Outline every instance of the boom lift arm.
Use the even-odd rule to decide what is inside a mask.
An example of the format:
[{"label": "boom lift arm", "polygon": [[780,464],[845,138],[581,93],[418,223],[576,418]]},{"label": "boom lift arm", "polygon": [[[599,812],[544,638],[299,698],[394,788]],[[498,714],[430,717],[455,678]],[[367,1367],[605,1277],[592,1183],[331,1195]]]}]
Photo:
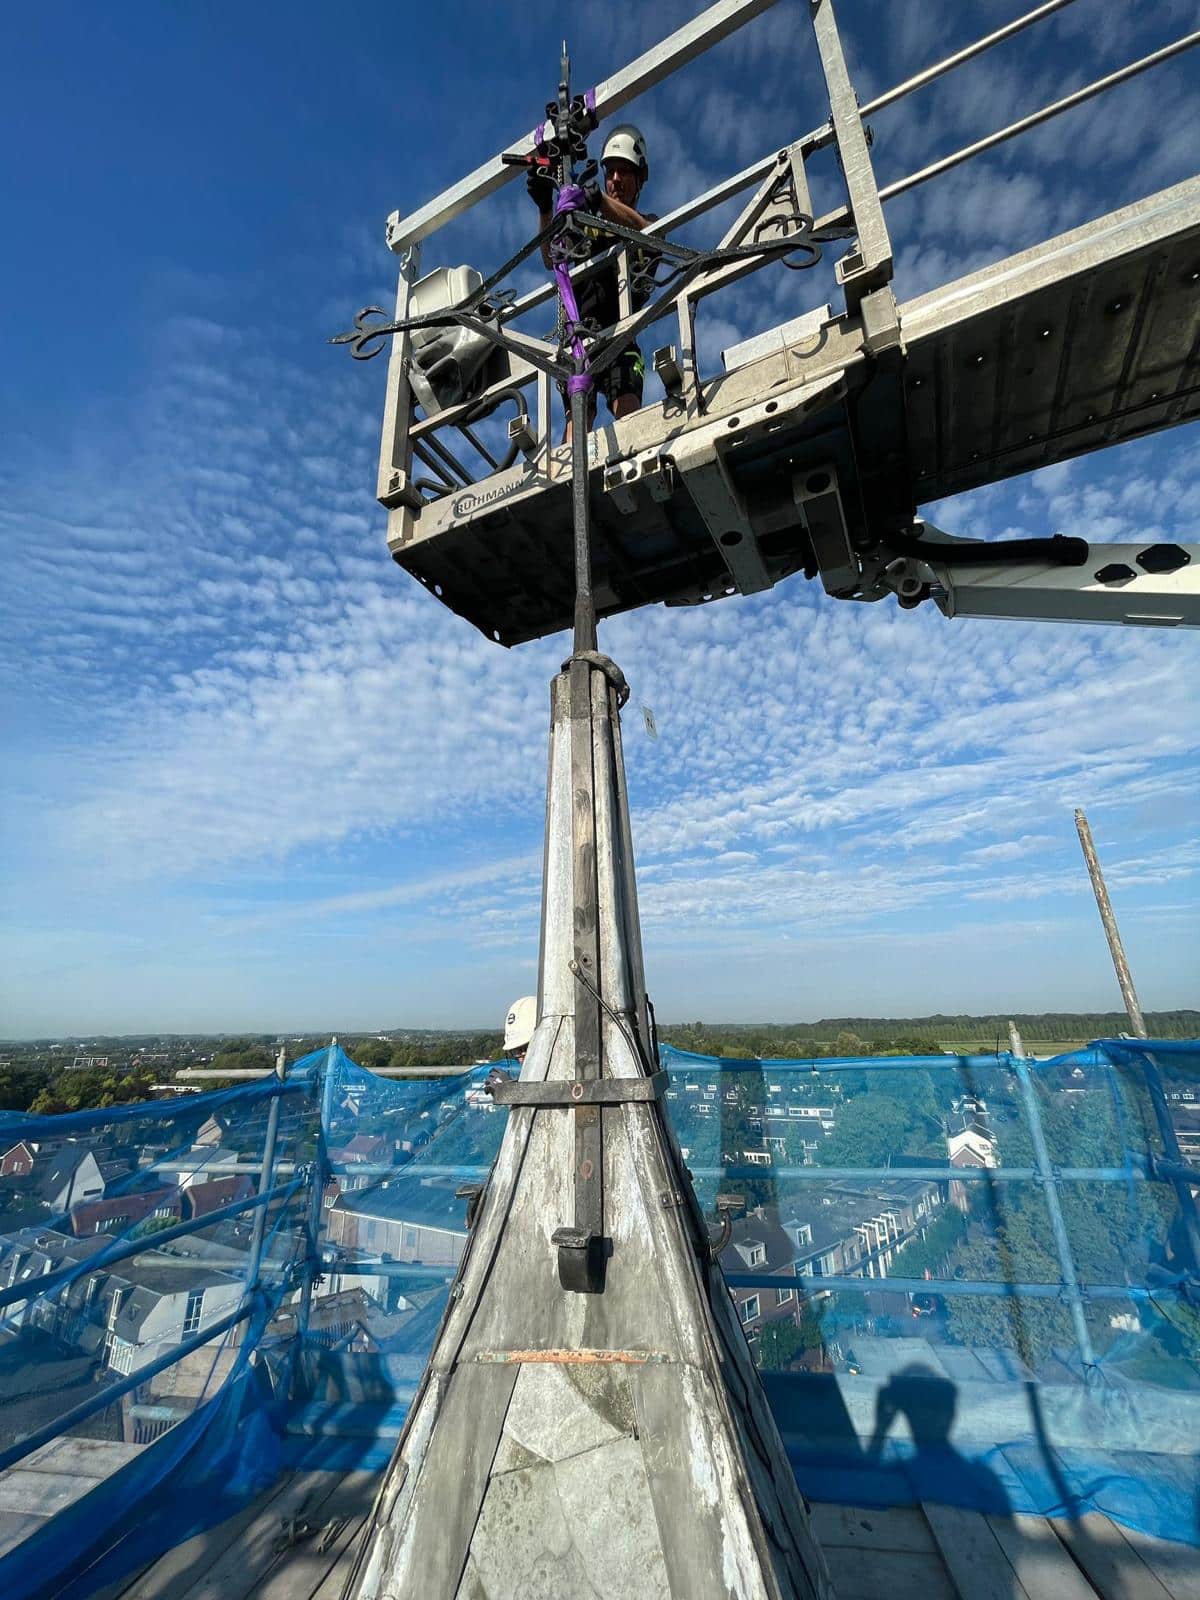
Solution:
[{"label": "boom lift arm", "polygon": [[886,571],[886,580],[904,606],[930,595],[946,617],[985,617],[1170,627],[1200,627],[1200,545],[1182,546],[1171,543],[1088,544],[1085,540],[1065,540],[1063,544],[1081,547],[1071,563],[1022,558],[1011,547],[1019,543],[1048,544],[1052,541],[977,541],[958,539],[925,523],[924,553],[903,556]]}]

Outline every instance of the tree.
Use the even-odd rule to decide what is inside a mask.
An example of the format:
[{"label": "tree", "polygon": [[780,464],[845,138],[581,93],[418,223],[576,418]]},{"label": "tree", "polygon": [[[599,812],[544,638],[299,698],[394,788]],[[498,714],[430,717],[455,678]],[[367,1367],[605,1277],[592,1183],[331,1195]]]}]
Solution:
[{"label": "tree", "polygon": [[823,1141],[817,1155],[822,1166],[879,1167],[887,1165],[891,1155],[902,1150],[908,1125],[904,1109],[891,1095],[880,1092],[868,1092],[848,1101],[838,1112],[835,1128]]},{"label": "tree", "polygon": [[[718,1081],[721,1090],[719,1098],[720,1151],[723,1156],[731,1156],[735,1165],[744,1164],[746,1150],[762,1150],[764,1136],[761,1119],[767,1097],[765,1078],[761,1068],[720,1074]],[[721,1181],[722,1192],[744,1195],[747,1209],[774,1204],[777,1198],[775,1182],[769,1177],[754,1179],[725,1177]],[[733,1100],[726,1100],[725,1095],[730,1088],[733,1092]],[[751,1126],[752,1120],[760,1123],[757,1128]]]},{"label": "tree", "polygon": [[[1054,1300],[1023,1297],[1014,1289],[1012,1294],[997,1296],[956,1296],[947,1300],[948,1326],[953,1337],[962,1344],[1015,1349],[1022,1361],[1035,1370],[1042,1365],[1055,1346],[1073,1346],[1073,1335],[1068,1308]],[[1056,1283],[1059,1279],[1058,1262],[1031,1237],[1021,1239],[1015,1252],[1002,1229],[995,1238],[959,1247],[955,1257],[955,1277],[1009,1285],[1019,1281]]]},{"label": "tree", "polygon": [[23,1111],[29,1109],[34,1099],[46,1084],[50,1074],[43,1067],[16,1063],[8,1063],[0,1067],[0,1110]]},{"label": "tree", "polygon": [[355,1048],[354,1057],[360,1065],[369,1070],[374,1071],[390,1066],[393,1053],[393,1047],[390,1041],[373,1039],[360,1042]]},{"label": "tree", "polygon": [[946,1275],[946,1263],[951,1254],[965,1237],[967,1224],[961,1213],[955,1210],[947,1210],[926,1228],[923,1237],[916,1235],[900,1247],[891,1274],[898,1277],[919,1278],[928,1270],[935,1279]]},{"label": "tree", "polygon": [[758,1363],[765,1370],[783,1370],[805,1351],[822,1349],[824,1344],[820,1321],[810,1304],[805,1304],[798,1321],[791,1318],[775,1320],[766,1324],[761,1330]]},{"label": "tree", "polygon": [[167,1229],[175,1225],[176,1218],[169,1216],[155,1216],[151,1215],[136,1225],[132,1232],[131,1237],[140,1239]]}]

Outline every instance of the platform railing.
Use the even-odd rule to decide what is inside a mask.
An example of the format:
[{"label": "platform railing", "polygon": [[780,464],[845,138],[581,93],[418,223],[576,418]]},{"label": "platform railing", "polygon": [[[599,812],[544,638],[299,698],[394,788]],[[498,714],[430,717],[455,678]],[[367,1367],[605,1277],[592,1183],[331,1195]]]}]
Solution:
[{"label": "platform railing", "polygon": [[[719,243],[746,245],[765,215],[812,211],[805,165],[818,151],[836,147],[845,201],[814,220],[814,232],[842,230],[856,242],[834,269],[844,297],[840,314],[862,320],[864,348],[875,354],[900,341],[895,302],[891,292],[892,257],[883,204],[1199,45],[1198,29],[883,187],[876,182],[865,118],[897,103],[1074,2],[1050,0],[929,66],[860,106],[847,71],[831,0],[810,0],[810,11],[830,105],[830,119],[782,148],[766,155],[646,226],[641,236],[648,245],[754,189],[751,199]],[[554,457],[553,384],[534,364],[512,354],[508,373],[463,402],[417,418],[407,375],[413,351],[407,331],[393,335],[377,496],[396,519],[388,534],[394,549],[411,538],[423,504],[460,493],[495,473],[497,459],[471,435],[470,423],[533,384],[535,405],[521,432],[525,457],[551,480],[569,469]],[[656,311],[649,321],[674,320],[677,344],[663,347],[659,370],[669,374],[667,398],[685,421],[702,417],[715,385],[700,372],[694,331],[699,304],[768,263],[762,257],[725,264],[704,275]],[[490,163],[404,221],[389,222],[389,242],[403,257],[396,306],[397,320],[407,315],[411,291],[419,275],[422,241],[509,181],[515,169]],[[614,106],[659,81],[767,6],[758,1],[714,6],[615,78]],[[630,246],[623,242],[571,271],[576,281],[616,267],[621,317],[606,337],[649,325],[632,304]],[[514,299],[501,315],[505,327],[548,303],[556,292],[552,280]],[[483,472],[449,452],[442,435],[457,430],[477,452]],[[440,477],[428,500],[412,486],[413,456]]]}]

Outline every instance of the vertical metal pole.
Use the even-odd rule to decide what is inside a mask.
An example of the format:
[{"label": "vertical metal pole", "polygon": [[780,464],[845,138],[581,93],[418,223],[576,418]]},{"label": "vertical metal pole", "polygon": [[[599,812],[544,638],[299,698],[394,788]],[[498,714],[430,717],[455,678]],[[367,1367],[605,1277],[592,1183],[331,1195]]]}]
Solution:
[{"label": "vertical metal pole", "polygon": [[1062,1279],[1068,1302],[1075,1336],[1085,1371],[1095,1366],[1095,1354],[1091,1341],[1065,1223],[1062,1214],[1054,1169],[1046,1142],[1037,1098],[1022,1040],[1014,1022],[1008,1024],[1011,1049],[1034,1148],[1035,1162],[1045,1195]]},{"label": "vertical metal pole", "polygon": [[576,654],[596,649],[597,634],[591,578],[591,563],[588,464],[589,438],[587,430],[587,396],[577,392],[570,395],[572,439],[572,485],[576,598],[574,616],[574,650]]},{"label": "vertical metal pole", "polygon": [[326,1133],[331,1117],[338,1040],[333,1036],[321,1074],[320,1116],[306,1229],[307,1253],[300,1307],[297,1324],[297,1358],[301,1352],[309,1324],[315,1281],[319,1274],[320,1242],[324,1188],[329,1169]]},{"label": "vertical metal pole", "polygon": [[865,294],[886,285],[892,276],[893,257],[858,101],[847,68],[831,0],[810,0],[810,10],[828,94],[835,138],[857,240],[857,249],[838,272],[846,294],[847,310],[854,314]]},{"label": "vertical metal pole", "polygon": [[[276,1150],[282,1090],[277,1088],[271,1100],[268,1113],[258,1191],[260,1196],[273,1187]],[[262,1205],[255,1211],[246,1274],[246,1291],[249,1296],[258,1288],[267,1221],[267,1205]],[[286,1076],[286,1048],[281,1046],[276,1060],[275,1074],[281,1086]]]},{"label": "vertical metal pole", "polygon": [[548,477],[551,472],[550,453],[553,447],[553,420],[551,400],[552,386],[548,375],[539,369],[536,381],[536,412],[537,418],[539,459],[544,452],[545,468]]},{"label": "vertical metal pole", "polygon": [[[594,990],[600,991],[598,883],[596,873],[594,735],[591,664],[578,656],[596,650],[597,636],[592,590],[588,489],[587,395],[574,392],[571,399],[576,588],[574,654],[570,667],[573,892],[574,928],[573,954],[577,969],[574,996],[574,1075],[577,1080],[592,1080],[601,1076],[601,1014]],[[603,1159],[601,1107],[583,1104],[574,1109],[575,1193],[573,1249],[583,1254],[574,1258],[587,1268],[587,1282],[594,1291],[603,1282]]]},{"label": "vertical metal pole", "polygon": [[633,314],[633,308],[631,275],[632,265],[628,242],[622,242],[617,253],[616,262],[618,297],[618,319],[623,320]]},{"label": "vertical metal pole", "polygon": [[[389,360],[377,482],[377,497],[389,510],[389,532],[398,518],[398,532],[405,543],[411,535],[421,499],[410,482],[411,450],[409,437],[412,415],[412,400],[409,372],[412,337],[410,329],[404,328],[393,335]],[[398,278],[395,320],[402,321],[408,316],[413,288],[419,275],[421,247],[416,243],[410,246],[402,261]]]},{"label": "vertical metal pole", "polygon": [[1083,809],[1076,809],[1074,813],[1075,823],[1126,1011],[1134,1034],[1140,1038],[1148,1037],[1147,1030],[1096,851],[1087,819]]},{"label": "vertical metal pole", "polygon": [[[592,692],[597,633],[591,571],[588,419],[590,395],[583,380],[584,358],[577,354],[568,388],[571,442],[575,585],[573,653],[568,666],[572,855],[574,1077],[577,1082],[600,1078],[602,1045],[598,883],[596,854],[595,735],[597,713]],[[603,1126],[600,1106],[579,1104],[574,1107],[574,1224],[556,1229],[551,1240],[557,1246],[560,1283],[568,1290],[595,1294],[604,1288],[603,1187]],[[573,181],[573,133],[570,110],[569,59],[564,40],[556,129],[559,184]],[[572,329],[567,343],[576,350],[578,334]],[[606,692],[603,704],[607,712],[610,702]]]},{"label": "vertical metal pole", "polygon": [[676,302],[679,346],[679,360],[683,376],[682,395],[689,418],[699,416],[703,409],[703,399],[701,391],[695,335],[695,304],[686,293],[679,296]]}]

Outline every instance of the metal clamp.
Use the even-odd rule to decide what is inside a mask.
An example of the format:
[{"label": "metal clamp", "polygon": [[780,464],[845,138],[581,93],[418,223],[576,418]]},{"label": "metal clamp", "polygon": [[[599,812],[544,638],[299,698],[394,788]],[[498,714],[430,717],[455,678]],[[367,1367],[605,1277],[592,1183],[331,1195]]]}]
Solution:
[{"label": "metal clamp", "polygon": [[484,1184],[471,1182],[459,1184],[455,1189],[455,1198],[467,1200],[466,1221],[468,1232],[472,1229],[476,1221],[484,1190]]},{"label": "metal clamp", "polygon": [[561,1226],[551,1235],[551,1241],[557,1248],[558,1273],[561,1287],[568,1292],[592,1294],[603,1293],[606,1261],[611,1249],[611,1241],[573,1226]]},{"label": "metal clamp", "polygon": [[662,383],[669,396],[677,396],[682,388],[684,376],[676,347],[672,345],[667,345],[654,351],[652,361],[653,370]]},{"label": "metal clamp", "polygon": [[596,650],[576,650],[562,665],[562,672],[567,672],[573,662],[582,661],[604,674],[616,692],[618,708],[622,708],[627,702],[631,691],[621,669],[610,657]]},{"label": "metal clamp", "polygon": [[730,1241],[734,1216],[745,1212],[746,1199],[743,1194],[724,1193],[718,1195],[715,1203],[722,1230],[715,1240],[710,1239],[709,1246],[710,1259],[717,1260]]},{"label": "metal clamp", "polygon": [[668,1078],[666,1071],[660,1070],[647,1077],[574,1080],[526,1081],[512,1078],[498,1070],[489,1073],[483,1087],[497,1104],[534,1106],[543,1108],[572,1107],[583,1105],[612,1105],[655,1101],[662,1098]]}]

